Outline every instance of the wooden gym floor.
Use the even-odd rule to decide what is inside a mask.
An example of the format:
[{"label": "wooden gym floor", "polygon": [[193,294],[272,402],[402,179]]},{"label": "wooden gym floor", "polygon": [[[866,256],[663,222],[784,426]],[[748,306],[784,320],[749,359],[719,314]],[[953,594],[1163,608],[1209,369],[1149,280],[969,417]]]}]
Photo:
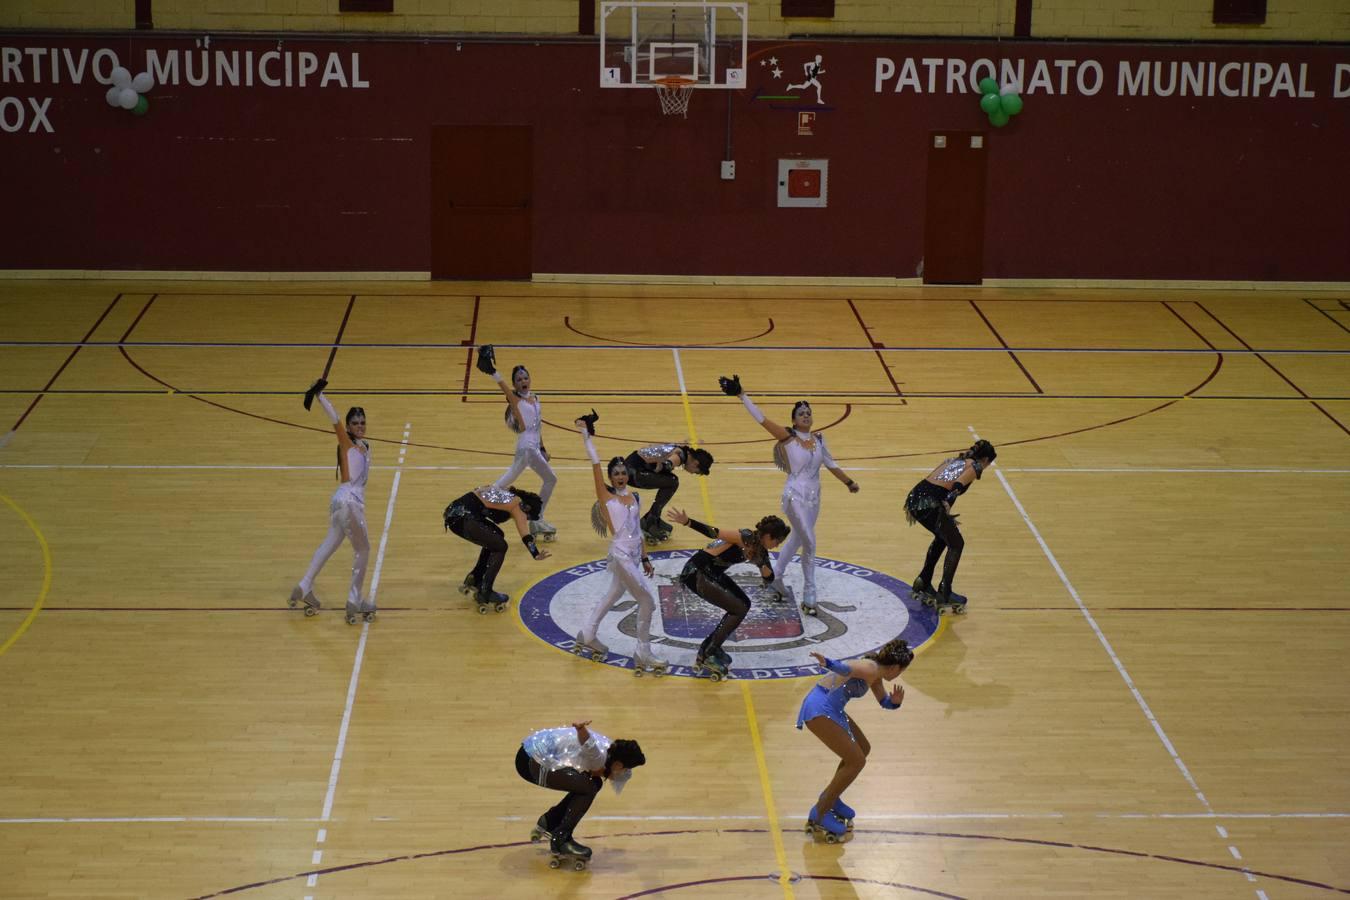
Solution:
[{"label": "wooden gym floor", "polygon": [[[69,283],[0,281],[0,532],[6,588],[0,610],[0,896],[80,898],[581,897],[1320,897],[1350,893],[1350,553],[1350,303],[1334,294],[456,284]],[[907,704],[895,714],[860,700],[851,710],[875,748],[848,800],[860,811],[854,839],[841,847],[812,843],[800,825],[835,763],[818,741],[792,726],[809,679],[655,680],[579,659],[530,635],[516,610],[482,617],[454,590],[473,556],[440,526],[443,505],[507,467],[512,445],[494,385],[471,368],[472,344],[497,342],[501,367],[527,363],[542,396],[559,483],[548,518],[560,527],[552,560],[534,564],[514,541],[497,587],[515,597],[545,576],[605,555],[586,518],[593,498],[578,439],[558,427],[593,406],[601,412],[601,456],[692,433],[719,457],[710,479],[687,478],[674,504],[720,524],[746,525],[779,507],[769,439],[715,383],[735,371],[770,416],[784,422],[792,400],[810,398],[836,457],[863,487],[854,497],[826,475],[818,553],[909,581],[921,564],[927,533],[904,525],[900,503],[915,480],[977,432],[1000,447],[999,463],[958,505],[968,544],[958,579],[972,612],[944,624],[906,673]],[[637,737],[650,757],[621,798],[603,792],[577,834],[596,854],[589,872],[553,871],[527,830],[554,797],[516,777],[512,755],[526,733],[581,716],[610,737]],[[341,548],[317,584],[328,609],[306,620],[283,602],[324,534],[336,443],[319,413],[302,410],[300,393],[327,370],[336,406],[364,405],[376,447],[367,503],[379,620],[349,627],[339,614],[351,553]],[[670,547],[698,546],[683,529]]]}]

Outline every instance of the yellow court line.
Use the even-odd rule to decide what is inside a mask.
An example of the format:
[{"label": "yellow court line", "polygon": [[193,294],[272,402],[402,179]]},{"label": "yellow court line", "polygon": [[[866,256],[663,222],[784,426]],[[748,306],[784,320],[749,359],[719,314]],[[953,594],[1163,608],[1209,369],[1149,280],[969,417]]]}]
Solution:
[{"label": "yellow court line", "polygon": [[4,654],[23,634],[30,626],[43,606],[50,587],[52,574],[52,561],[49,547],[43,534],[28,514],[7,496],[0,494],[0,499],[14,510],[23,520],[36,537],[42,552],[44,571],[42,586],[37,601],[17,630],[0,646],[0,655]]},{"label": "yellow court line", "polygon": [[[792,875],[787,862],[786,853],[769,777],[768,768],[757,720],[757,716],[748,682],[741,680],[740,687],[743,698],[771,835],[779,868],[779,879],[785,898],[792,900],[795,896],[791,881]],[[695,446],[699,444],[693,420],[692,411],[684,381],[678,349],[672,350],[679,375],[681,398],[691,443]],[[705,477],[699,480],[705,517],[708,522],[716,521]]]}]

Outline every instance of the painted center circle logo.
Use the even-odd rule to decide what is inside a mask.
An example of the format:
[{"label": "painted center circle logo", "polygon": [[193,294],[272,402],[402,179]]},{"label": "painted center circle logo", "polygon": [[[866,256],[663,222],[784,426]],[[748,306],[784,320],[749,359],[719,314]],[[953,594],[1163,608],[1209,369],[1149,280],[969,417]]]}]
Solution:
[{"label": "painted center circle logo", "polygon": [[[875,650],[898,635],[916,649],[930,639],[938,630],[939,616],[912,596],[908,585],[888,575],[840,561],[816,557],[817,616],[806,615],[796,603],[780,601],[763,585],[757,569],[745,564],[733,566],[729,572],[751,601],[751,610],[723,648],[733,657],[732,677],[751,679],[793,678],[820,675],[807,653],[814,651],[835,658],[852,658]],[[723,615],[723,611],[685,588],[677,578],[695,549],[651,552],[658,603],[651,625],[653,652],[671,661],[670,675],[696,677],[691,667],[698,647]],[[545,642],[567,652],[612,581],[604,559],[570,567],[545,578],[529,589],[519,601],[519,611],[526,628]],[[602,619],[596,638],[610,649],[603,664],[632,669],[637,637],[637,601],[627,594]],[[795,560],[783,578],[799,598],[803,589],[800,566]]]}]

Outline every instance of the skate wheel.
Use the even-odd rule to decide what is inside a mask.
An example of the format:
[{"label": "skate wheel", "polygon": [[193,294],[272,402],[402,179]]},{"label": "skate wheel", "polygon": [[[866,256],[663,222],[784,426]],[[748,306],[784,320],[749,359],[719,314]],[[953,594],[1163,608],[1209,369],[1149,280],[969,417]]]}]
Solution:
[{"label": "skate wheel", "polygon": [[826,842],[830,844],[839,843],[839,837],[832,833],[826,833]]},{"label": "skate wheel", "polygon": [[477,612],[481,615],[485,615],[488,611],[488,607],[484,604],[479,604],[477,608]]},{"label": "skate wheel", "polygon": [[808,821],[804,827],[804,833],[810,835],[814,835],[815,829],[812,823]]},{"label": "skate wheel", "polygon": [[717,672],[711,672],[709,677],[714,683],[719,682],[724,678],[721,674]]},{"label": "skate wheel", "polygon": [[813,616],[817,616],[818,612],[816,606],[809,606],[803,603],[801,606],[802,611],[807,615]]},{"label": "skate wheel", "polygon": [[573,867],[575,871],[583,871],[586,867],[586,862],[582,861],[575,862]]},{"label": "skate wheel", "polygon": [[305,606],[304,616],[308,617],[316,615],[317,611],[314,607]]},{"label": "skate wheel", "polygon": [[643,670],[639,667],[634,667],[634,677],[639,678],[643,677]]},{"label": "skate wheel", "polygon": [[550,869],[558,869],[560,866],[560,860],[556,859],[551,859],[549,865]]},{"label": "skate wheel", "polygon": [[369,612],[365,613],[363,617],[365,622],[369,623],[375,621],[376,616],[375,612]]},{"label": "skate wheel", "polygon": [[299,602],[294,598],[289,598],[288,601],[288,606],[291,608],[296,608]]},{"label": "skate wheel", "polygon": [[494,610],[499,613],[505,610],[508,604],[504,603],[499,603],[494,605]]},{"label": "skate wheel", "polygon": [[953,607],[951,611],[956,615],[965,615],[967,611],[965,606],[963,605],[961,606]]},{"label": "skate wheel", "polygon": [[346,617],[347,624],[352,625],[356,624],[357,620],[356,616],[352,614],[348,614]]},{"label": "skate wheel", "polygon": [[540,842],[543,838],[543,833],[536,829],[531,831],[530,836],[531,842]]},{"label": "skate wheel", "polygon": [[590,655],[590,659],[595,662],[601,662],[605,659],[605,654],[596,652],[592,652]]}]

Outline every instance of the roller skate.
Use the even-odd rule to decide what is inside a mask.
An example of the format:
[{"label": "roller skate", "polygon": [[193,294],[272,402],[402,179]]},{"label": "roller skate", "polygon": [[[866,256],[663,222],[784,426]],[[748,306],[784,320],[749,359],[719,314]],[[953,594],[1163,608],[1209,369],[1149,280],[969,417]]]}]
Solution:
[{"label": "roller skate", "polygon": [[490,586],[480,584],[475,593],[475,599],[477,603],[477,610],[479,614],[486,614],[490,608],[497,612],[501,612],[505,610],[510,599],[508,595],[493,591]]},{"label": "roller skate", "polygon": [[818,616],[815,585],[808,583],[804,588],[801,606],[802,612],[810,616]]},{"label": "roller skate", "polygon": [[539,541],[546,542],[552,542],[556,540],[557,528],[542,518],[529,522],[530,533]]},{"label": "roller skate", "polygon": [[943,582],[939,586],[935,600],[935,607],[940,614],[943,610],[948,610],[955,615],[966,615],[967,597],[953,592],[947,583]]},{"label": "roller skate", "polygon": [[377,608],[372,600],[368,599],[362,601],[360,608],[361,615],[364,621],[368,623],[376,621]]},{"label": "roller skate", "polygon": [[640,527],[645,543],[652,546],[668,541],[673,530],[665,528],[660,520],[644,516],[640,521]]},{"label": "roller skate", "polygon": [[530,830],[530,838],[531,842],[539,842],[545,839],[551,839],[552,835],[547,825],[546,816],[541,814],[535,827]]},{"label": "roller skate", "polygon": [[581,657],[589,657],[592,661],[599,662],[604,660],[609,648],[594,637],[589,640],[585,640],[582,633],[578,633],[572,652]]},{"label": "roller skate", "polygon": [[634,677],[641,677],[645,673],[650,673],[657,679],[668,673],[670,662],[655,655],[648,650],[640,648],[634,658]]},{"label": "roller skate", "polygon": [[321,606],[319,599],[310,591],[304,591],[298,584],[291,592],[288,602],[289,608],[295,608],[302,603],[304,607],[304,615],[307,617],[315,615]]},{"label": "roller skate", "polygon": [[818,840],[823,838],[827,844],[840,843],[846,840],[847,829],[832,809],[817,818],[816,807],[812,807],[807,819],[805,831],[810,834]]},{"label": "roller skate", "polygon": [[769,585],[769,589],[772,594],[775,601],[793,603],[795,602],[795,595],[793,589],[789,586],[780,578],[775,578],[773,582]]},{"label": "roller skate", "polygon": [[550,849],[552,857],[549,864],[550,868],[557,869],[569,864],[576,872],[586,869],[592,855],[591,849],[579,844],[569,836],[565,837],[553,836],[550,840]]},{"label": "roller skate", "polygon": [[929,579],[920,574],[914,580],[910,588],[912,596],[920,601],[923,606],[931,609],[936,607],[936,592]]},{"label": "roller skate", "polygon": [[853,821],[855,817],[855,810],[845,804],[840,797],[834,804],[832,811],[837,818],[844,824],[847,831],[852,831],[854,827]]},{"label": "roller skate", "polygon": [[347,624],[352,625],[356,624],[362,613],[360,604],[348,601],[345,608],[345,619]]},{"label": "roller skate", "polygon": [[714,650],[705,656],[702,652],[696,657],[693,667],[696,676],[705,674],[714,682],[719,682],[730,677],[728,667]]},{"label": "roller skate", "polygon": [[479,577],[475,572],[471,572],[465,576],[461,585],[458,589],[460,593],[467,596],[476,593],[479,585]]}]

